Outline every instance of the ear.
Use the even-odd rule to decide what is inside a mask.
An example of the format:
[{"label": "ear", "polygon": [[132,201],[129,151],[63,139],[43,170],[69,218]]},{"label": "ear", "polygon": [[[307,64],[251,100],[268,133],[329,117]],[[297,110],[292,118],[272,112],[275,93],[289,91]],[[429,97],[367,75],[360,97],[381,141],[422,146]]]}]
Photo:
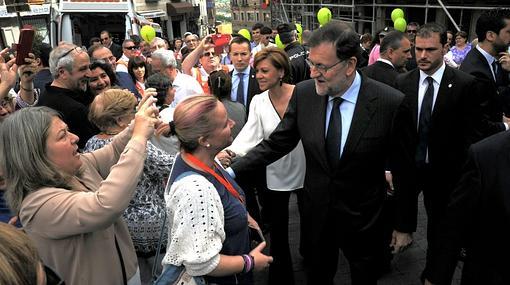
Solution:
[{"label": "ear", "polygon": [[492,31],[487,31],[486,34],[486,38],[489,42],[493,42],[496,38],[498,36],[497,33],[496,33]]},{"label": "ear", "polygon": [[354,56],[347,60],[347,65],[346,75],[349,76],[353,75],[356,72],[357,58]]},{"label": "ear", "polygon": [[210,145],[207,141],[206,137],[202,136],[200,137],[199,137],[198,141],[199,145],[205,148],[208,145]]},{"label": "ear", "polygon": [[448,53],[449,49],[449,44],[447,43],[443,45],[443,55],[447,55],[445,54]]},{"label": "ear", "polygon": [[36,58],[35,61],[37,64],[37,66],[41,66],[42,64],[42,62],[40,58]]}]

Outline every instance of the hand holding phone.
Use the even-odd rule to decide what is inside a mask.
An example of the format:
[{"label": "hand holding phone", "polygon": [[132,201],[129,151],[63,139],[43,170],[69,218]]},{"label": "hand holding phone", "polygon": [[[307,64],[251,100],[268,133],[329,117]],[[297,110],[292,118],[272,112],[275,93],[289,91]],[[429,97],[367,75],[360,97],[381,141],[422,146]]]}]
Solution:
[{"label": "hand holding phone", "polygon": [[32,48],[35,32],[33,29],[29,28],[24,28],[20,30],[20,35],[18,43],[16,46],[16,63],[18,66],[26,64],[27,64],[24,59],[29,57],[29,53],[32,53]]}]

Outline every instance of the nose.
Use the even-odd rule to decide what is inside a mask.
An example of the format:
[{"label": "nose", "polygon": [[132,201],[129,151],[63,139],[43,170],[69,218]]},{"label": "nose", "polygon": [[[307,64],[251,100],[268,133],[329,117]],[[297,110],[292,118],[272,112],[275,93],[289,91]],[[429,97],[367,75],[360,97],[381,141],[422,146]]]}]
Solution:
[{"label": "nose", "polygon": [[310,67],[310,77],[313,79],[317,78],[321,76],[321,74],[315,67],[311,66]]},{"label": "nose", "polygon": [[69,134],[73,137],[71,137],[71,141],[73,144],[77,144],[79,140],[79,137],[73,133],[71,133]]}]

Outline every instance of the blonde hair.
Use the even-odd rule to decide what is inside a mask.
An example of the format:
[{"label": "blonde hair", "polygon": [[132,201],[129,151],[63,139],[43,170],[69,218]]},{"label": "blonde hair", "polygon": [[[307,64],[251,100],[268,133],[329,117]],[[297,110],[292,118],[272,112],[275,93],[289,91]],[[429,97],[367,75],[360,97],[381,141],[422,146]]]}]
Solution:
[{"label": "blonde hair", "polygon": [[25,233],[8,224],[0,223],[0,284],[18,285],[37,284],[38,270],[42,269],[41,264],[41,260],[35,246]]},{"label": "blonde hair", "polygon": [[88,116],[89,120],[97,126],[101,131],[105,131],[110,128],[117,126],[116,119],[129,114],[134,111],[137,104],[137,101],[133,94],[126,90],[116,89],[109,89],[96,96],[94,100],[91,104]]},{"label": "blonde hair", "polygon": [[178,104],[175,110],[174,115],[175,132],[183,149],[188,152],[193,152],[198,146],[198,139],[201,137],[206,137],[215,130],[217,126],[213,125],[212,114],[216,108],[219,100],[216,97],[208,95],[195,95],[187,98]]}]

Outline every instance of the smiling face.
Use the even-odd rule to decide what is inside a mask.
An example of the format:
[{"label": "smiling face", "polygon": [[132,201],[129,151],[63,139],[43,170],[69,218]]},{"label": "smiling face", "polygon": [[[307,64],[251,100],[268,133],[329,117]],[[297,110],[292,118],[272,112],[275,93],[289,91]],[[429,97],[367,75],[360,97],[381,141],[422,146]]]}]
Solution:
[{"label": "smiling face", "polygon": [[327,69],[327,71],[322,72],[316,67],[310,66],[310,75],[314,80],[317,94],[321,96],[340,96],[348,89],[353,80],[356,69],[356,61],[353,57],[341,62],[336,55],[336,50],[334,45],[329,42],[324,42],[319,45],[310,48],[309,59],[315,66],[321,66],[332,67]]},{"label": "smiling face", "polygon": [[133,67],[133,73],[138,81],[142,82],[146,81],[144,79],[145,73],[146,71],[144,66],[140,66],[136,67]]},{"label": "smiling face", "polygon": [[279,84],[280,78],[284,77],[284,70],[279,70],[273,65],[269,59],[265,59],[257,63],[255,67],[256,73],[256,78],[259,84],[260,89],[263,91],[267,90]]},{"label": "smiling face", "polygon": [[79,170],[82,164],[78,151],[78,147],[77,143],[79,139],[75,134],[69,132],[67,125],[58,117],[54,117],[52,120],[47,140],[46,141],[46,151],[48,159],[56,166],[58,170],[70,175],[75,175]]},{"label": "smiling face", "polygon": [[65,77],[64,79],[69,89],[75,91],[86,91],[89,79],[88,77],[90,73],[90,69],[89,68],[90,62],[88,54],[86,52],[80,51],[75,54],[74,62],[73,67],[71,72],[68,71],[61,67],[61,72],[65,73]]},{"label": "smiling face", "polygon": [[98,67],[94,68],[96,69],[91,70],[89,80],[89,87],[91,92],[95,95],[96,95],[111,88],[111,84],[109,76],[106,73],[102,68]]},{"label": "smiling face", "polygon": [[200,63],[203,68],[209,73],[215,70],[216,69],[219,62],[218,58],[215,54],[215,52],[214,47],[213,47],[206,50],[204,50],[199,60]]}]

